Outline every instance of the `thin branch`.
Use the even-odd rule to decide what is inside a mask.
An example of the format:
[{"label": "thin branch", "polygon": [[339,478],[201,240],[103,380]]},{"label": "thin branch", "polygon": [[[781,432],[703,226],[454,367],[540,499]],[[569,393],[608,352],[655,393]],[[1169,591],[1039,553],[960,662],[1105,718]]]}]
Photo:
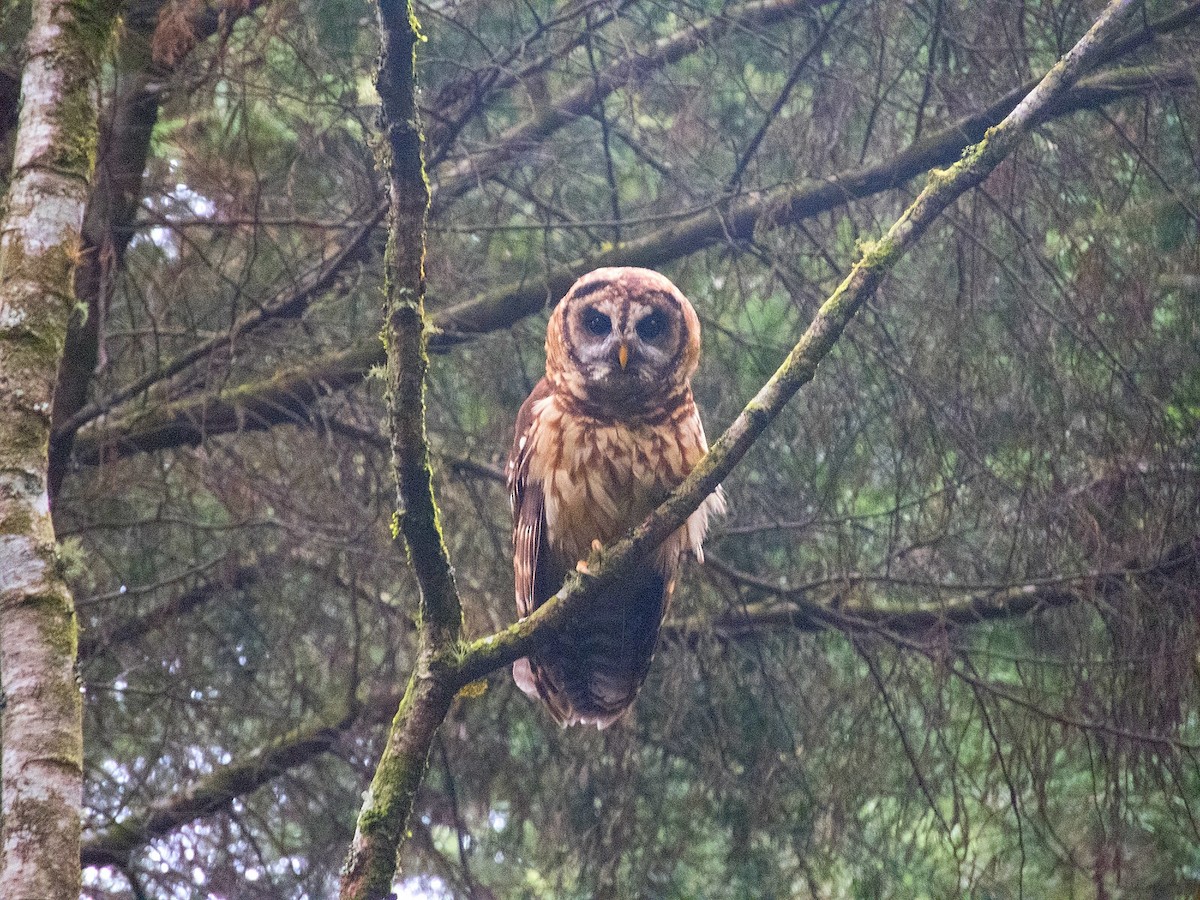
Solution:
[{"label": "thin branch", "polygon": [[143,614],[127,619],[112,627],[85,628],[79,642],[79,661],[84,661],[104,650],[139,639],[150,632],[163,627],[220,595],[244,589],[273,569],[269,560],[260,560],[223,573],[219,578],[202,582],[155,606]]},{"label": "thin branch", "polygon": [[[470,121],[485,109],[486,101],[497,92],[513,87],[545,71],[555,62],[569,55],[593,33],[617,18],[622,9],[631,0],[622,0],[619,4],[611,5],[605,0],[592,0],[573,6],[558,17],[539,21],[532,32],[521,37],[503,59],[496,59],[481,70],[475,70],[443,87],[433,101],[421,108],[426,111],[441,111],[457,103],[461,109],[453,120],[442,117],[431,123],[427,137],[430,149],[428,167],[434,169],[445,160],[458,136]],[[590,15],[595,6],[606,5],[605,11],[568,40],[548,53],[519,69],[513,69],[512,65],[527,46],[567,22]],[[464,101],[461,97],[469,91],[470,97]]]},{"label": "thin branch", "polygon": [[936,801],[935,796],[925,777],[915,748],[910,742],[908,733],[887,689],[885,680],[878,666],[878,661],[869,653],[869,648],[856,644],[856,649],[861,659],[866,663],[869,673],[899,740],[906,759],[930,810],[939,823],[948,842],[953,843],[953,832]]},{"label": "thin branch", "polygon": [[[1020,97],[1012,93],[983,112],[961,120],[894,157],[885,164],[847,172],[822,183],[799,188],[747,194],[737,202],[727,220],[719,210],[701,213],[630,243],[550,270],[542,279],[504,286],[434,314],[428,347],[442,351],[473,336],[507,328],[524,317],[538,313],[550,300],[563,294],[580,272],[604,265],[663,265],[739,235],[748,238],[756,227],[795,225],[859,199],[899,187],[931,168],[953,162],[969,144],[1013,107]],[[248,382],[215,395],[192,396],[145,413],[131,413],[88,426],[77,436],[75,462],[85,466],[138,453],[200,443],[206,437],[239,430],[253,430],[313,420],[301,407],[317,397],[356,383],[373,367],[384,363],[384,353],[374,336],[351,350],[334,353],[261,381]],[[1155,91],[1195,86],[1195,75],[1183,63],[1167,66],[1103,73],[1084,80],[1041,114],[1040,121]],[[1147,30],[1149,34],[1185,25],[1200,16],[1199,1],[1182,13]]]},{"label": "thin branch", "polygon": [[823,50],[826,45],[835,23],[849,0],[839,0],[838,6],[823,24],[819,33],[796,62],[791,73],[778,94],[772,107],[743,151],[727,181],[727,189],[732,191],[738,188],[745,172],[770,128],[778,118],[791,94],[812,57]]},{"label": "thin branch", "polygon": [[[506,481],[506,475],[501,468],[446,449],[434,447],[431,452],[441,466],[445,466],[457,473],[504,485]],[[313,424],[320,430],[378,450],[390,450],[389,439],[376,430],[353,424],[331,417],[322,417]]]},{"label": "thin branch", "polygon": [[131,852],[153,839],[165,835],[182,825],[226,808],[232,800],[251,793],[284,772],[306,763],[328,750],[340,735],[353,721],[356,710],[350,710],[334,719],[318,721],[298,728],[222,767],[179,792],[152,803],[143,811],[101,830],[82,845],[81,862],[82,866],[127,865]]},{"label": "thin branch", "polygon": [[455,780],[444,741],[439,738],[437,742],[452,819],[453,827],[456,833],[458,853],[463,880],[468,890],[468,896],[473,896],[477,893],[476,883],[470,868],[466,843],[470,840],[470,832],[463,820],[460,809]]},{"label": "thin branch", "polygon": [[768,26],[794,14],[831,3],[835,0],[752,0],[727,9],[721,14],[688,26],[673,34],[660,38],[642,52],[635,52],[611,62],[597,73],[595,78],[571,91],[531,119],[513,126],[498,137],[492,145],[465,159],[440,178],[434,194],[435,209],[440,210],[453,200],[490,178],[510,161],[538,147],[546,138],[583,116],[605,98],[634,80],[672,64],[712,42],[731,29]]},{"label": "thin branch", "polygon": [[934,172],[923,190],[881,241],[863,244],[861,258],[820,310],[789,356],[685,480],[649,518],[624,539],[593,554],[588,563],[588,575],[573,572],[560,592],[531,615],[504,631],[474,641],[454,669],[455,683],[459,687],[535,650],[549,631],[561,627],[670,535],[727,476],[796,392],[814,377],[818,363],[828,354],[855,313],[869,298],[895,263],[915,244],[941,212],[964,193],[982,183],[1026,135],[1048,107],[1060,102],[1080,73],[1093,64],[1136,0],[1112,0],[1089,31],[981,142],[969,148],[949,170]]},{"label": "thin branch", "polygon": [[154,385],[174,376],[219,349],[232,347],[240,336],[272,320],[297,317],[305,311],[311,302],[334,285],[347,265],[362,256],[366,243],[382,219],[384,210],[380,208],[370,212],[350,237],[333,256],[300,277],[298,283],[278,293],[276,297],[239,317],[227,331],[198,344],[161,367],[144,375],[105,398],[82,408],[55,428],[52,439],[58,443],[77,433],[79,428],[122,403],[144,392]]}]

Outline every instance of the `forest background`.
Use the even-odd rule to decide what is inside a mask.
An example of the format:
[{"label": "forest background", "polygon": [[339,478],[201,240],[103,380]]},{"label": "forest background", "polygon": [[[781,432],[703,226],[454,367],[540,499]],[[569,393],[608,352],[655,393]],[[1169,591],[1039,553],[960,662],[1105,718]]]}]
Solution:
[{"label": "forest background", "polygon": [[[724,482],[733,508],[680,586],[649,681],[628,721],[607,731],[560,730],[499,671],[451,701],[416,798],[398,884],[409,895],[468,897],[1175,897],[1200,887],[1198,666],[1200,583],[1200,112],[1196,91],[1200,3],[1140,4],[1082,79],[1045,110],[1035,131],[896,263],[807,385]],[[380,38],[371,4],[317,0],[130,2],[57,4],[69,14],[100,8],[96,53],[47,58],[91,80],[79,122],[98,115],[97,144],[47,169],[75,176],[83,225],[53,393],[45,471],[61,572],[78,612],[84,736],[83,882],[88,897],[331,897],[359,811],[417,653],[418,584],[390,530],[395,501],[380,337],[388,192],[373,79]],[[1100,3],[841,0],[462,2],[416,4],[421,30],[416,77],[431,195],[426,262],[429,324],[428,432],[442,523],[470,637],[501,630],[515,619],[503,465],[517,408],[541,373],[545,311],[578,275],[601,264],[650,265],[670,275],[698,307],[705,352],[695,388],[711,436],[723,430],[781,363],[826,298],[927,182],[1000,121],[1100,15]],[[6,2],[0,26],[0,149],[9,223],[20,209],[19,84],[43,3]],[[5,829],[13,830],[8,761],[18,707],[5,669]],[[6,225],[5,267],[19,271]]]}]

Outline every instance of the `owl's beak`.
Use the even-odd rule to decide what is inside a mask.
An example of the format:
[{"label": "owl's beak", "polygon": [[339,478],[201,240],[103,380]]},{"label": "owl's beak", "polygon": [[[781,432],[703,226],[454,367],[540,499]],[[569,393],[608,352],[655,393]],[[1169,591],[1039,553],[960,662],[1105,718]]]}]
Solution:
[{"label": "owl's beak", "polygon": [[618,361],[622,371],[626,368],[629,357],[629,349],[627,344],[621,343],[618,350]]}]

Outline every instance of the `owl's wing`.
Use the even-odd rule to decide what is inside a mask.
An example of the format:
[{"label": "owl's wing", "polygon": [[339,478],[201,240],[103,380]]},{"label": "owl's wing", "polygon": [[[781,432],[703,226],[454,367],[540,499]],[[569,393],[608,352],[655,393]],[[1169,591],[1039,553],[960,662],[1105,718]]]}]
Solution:
[{"label": "owl's wing", "polygon": [[541,481],[530,476],[530,464],[533,446],[533,434],[538,426],[534,413],[535,404],[549,395],[551,388],[544,377],[536,386],[519,411],[516,423],[514,442],[506,468],[510,500],[513,516],[513,534],[515,589],[518,614],[522,617],[528,616],[547,598],[538,592],[539,582],[545,582],[547,573],[543,573],[539,578],[539,556],[544,568],[548,562],[544,551],[545,537],[545,516],[543,487]]}]

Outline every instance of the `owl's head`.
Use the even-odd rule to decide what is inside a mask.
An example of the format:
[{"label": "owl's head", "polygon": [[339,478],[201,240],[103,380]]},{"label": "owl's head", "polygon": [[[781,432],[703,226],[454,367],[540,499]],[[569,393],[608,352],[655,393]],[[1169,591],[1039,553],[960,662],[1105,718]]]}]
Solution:
[{"label": "owl's head", "polygon": [[700,348],[700,324],[691,303],[667,277],[644,268],[616,267],[597,269],[578,279],[553,312],[547,328],[547,375],[556,386],[590,402],[629,408],[648,405],[686,385],[698,364]]}]

